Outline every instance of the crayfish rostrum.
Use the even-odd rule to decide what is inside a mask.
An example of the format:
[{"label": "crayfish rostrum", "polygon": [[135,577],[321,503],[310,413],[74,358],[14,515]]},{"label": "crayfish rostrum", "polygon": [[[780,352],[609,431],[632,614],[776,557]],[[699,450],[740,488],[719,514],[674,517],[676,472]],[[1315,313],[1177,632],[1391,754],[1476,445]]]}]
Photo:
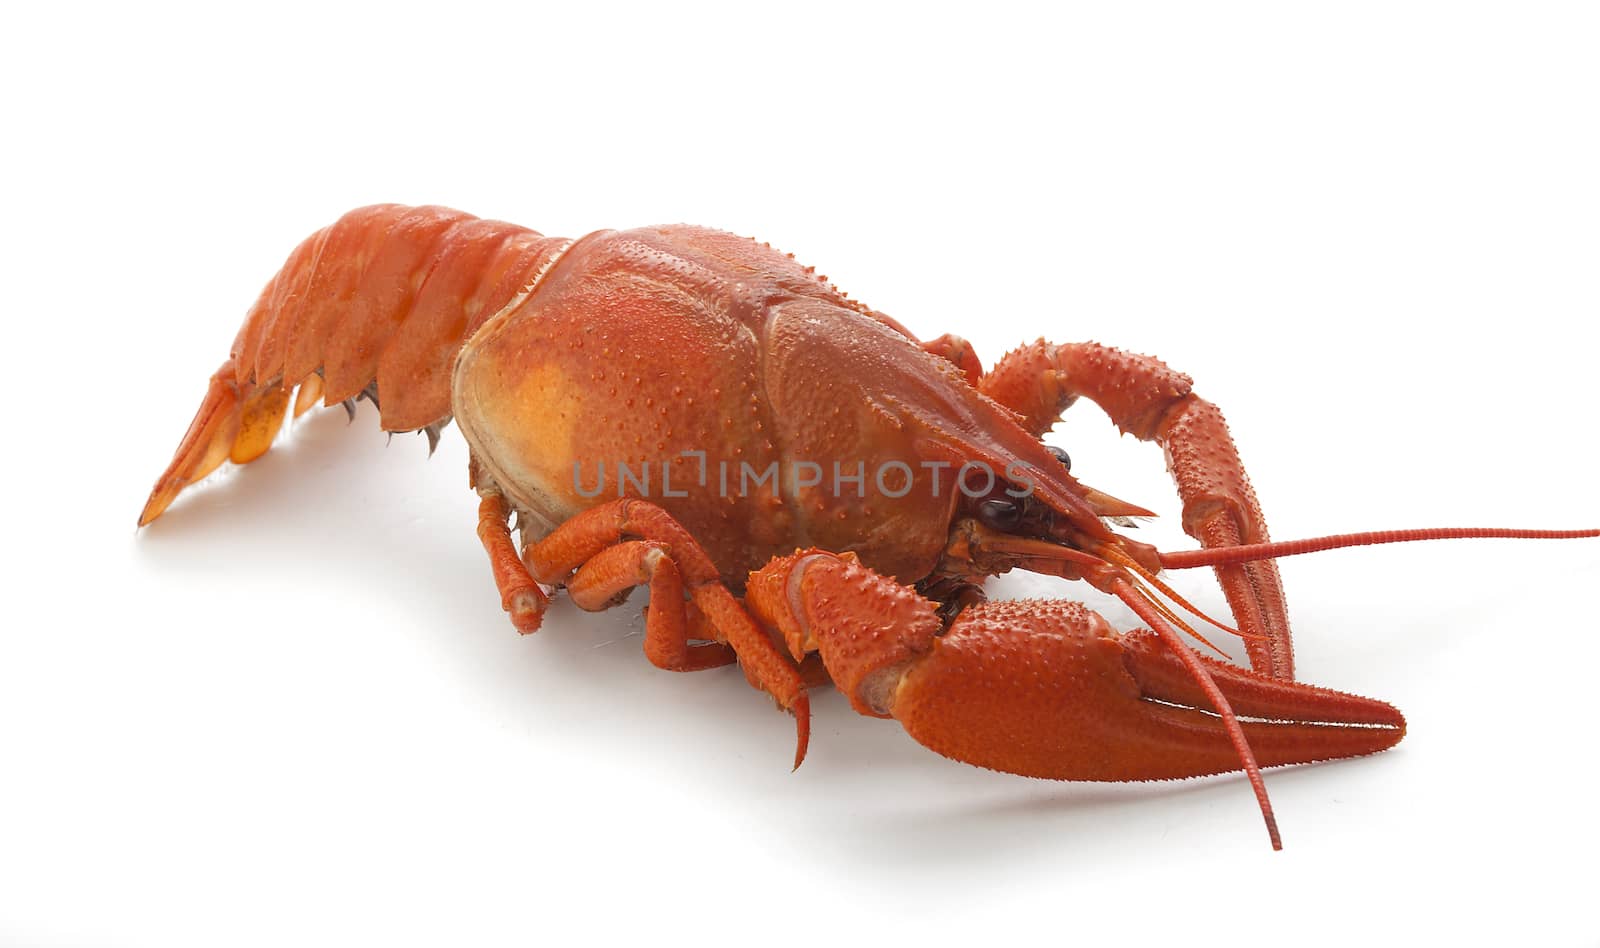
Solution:
[{"label": "crayfish rostrum", "polygon": [[[1221,413],[1163,362],[1094,344],[1029,343],[984,370],[972,347],[953,335],[922,343],[893,319],[850,299],[791,257],[752,240],[689,225],[599,232],[572,241],[438,207],[381,205],[354,210],[300,244],[259,296],[139,521],[148,525],[183,490],[228,460],[243,465],[267,452],[287,412],[370,397],[386,430],[438,432],[453,417],[471,446],[471,481],[482,498],[478,528],[504,608],[521,633],[538,629],[553,586],[586,610],[608,607],[642,584],[650,588],[644,651],[654,665],[684,672],[738,663],[749,681],[797,718],[797,767],[810,734],[807,689],[831,678],[861,714],[896,718],[916,740],[954,759],[1037,778],[1146,781],[1245,770],[1277,847],[1279,840],[1258,768],[1371,754],[1403,738],[1406,721],[1391,704],[1295,682],[1289,623],[1275,557],[1318,547],[1442,535],[1595,536],[1597,531],[1411,531],[1274,545]],[[1182,502],[1182,526],[1204,549],[1166,554],[1112,529],[1148,511],[1078,482],[1065,455],[1039,439],[1078,397],[1096,402],[1124,432],[1162,444]],[[1252,667],[1199,657],[1183,639],[1189,606],[1158,577],[1163,568],[1214,566]],[[1084,581],[1128,604],[1149,629],[1122,633],[1078,602],[984,600],[983,579],[1015,567]]]}]

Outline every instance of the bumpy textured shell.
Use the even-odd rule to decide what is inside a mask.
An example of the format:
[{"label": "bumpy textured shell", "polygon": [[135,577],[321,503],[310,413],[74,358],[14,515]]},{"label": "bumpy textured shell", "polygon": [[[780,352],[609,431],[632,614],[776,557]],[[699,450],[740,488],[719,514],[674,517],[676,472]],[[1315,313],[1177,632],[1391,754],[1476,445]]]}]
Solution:
[{"label": "bumpy textured shell", "polygon": [[[524,301],[497,315],[469,341],[457,364],[452,407],[479,464],[516,506],[547,528],[620,493],[619,464],[648,473],[648,483],[626,485],[628,494],[651,498],[684,524],[734,585],[773,556],[807,545],[857,552],[869,566],[905,582],[930,573],[945,544],[958,496],[953,473],[967,460],[981,460],[998,473],[1014,462],[1040,470],[1039,492],[1069,506],[1075,487],[1056,460],[1005,410],[973,389],[951,361],[929,354],[891,321],[846,298],[795,260],[754,241],[697,227],[675,226],[591,234],[569,248]],[[876,473],[897,462],[913,470],[915,488],[897,498],[898,476],[881,492]],[[741,479],[746,469],[758,474],[776,465],[776,490]],[[946,465],[938,490],[925,463]]]}]

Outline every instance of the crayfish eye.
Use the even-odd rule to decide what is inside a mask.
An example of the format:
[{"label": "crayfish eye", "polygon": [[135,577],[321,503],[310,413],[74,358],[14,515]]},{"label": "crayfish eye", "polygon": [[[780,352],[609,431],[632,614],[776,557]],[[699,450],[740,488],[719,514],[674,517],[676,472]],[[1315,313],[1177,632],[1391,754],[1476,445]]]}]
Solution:
[{"label": "crayfish eye", "polygon": [[1022,507],[1020,503],[1006,499],[992,498],[984,501],[978,505],[976,513],[980,522],[993,529],[1003,531],[1010,531],[1018,525],[1022,518]]},{"label": "crayfish eye", "polygon": [[1059,461],[1069,473],[1071,469],[1071,460],[1066,451],[1058,447],[1046,445],[1047,450]]}]

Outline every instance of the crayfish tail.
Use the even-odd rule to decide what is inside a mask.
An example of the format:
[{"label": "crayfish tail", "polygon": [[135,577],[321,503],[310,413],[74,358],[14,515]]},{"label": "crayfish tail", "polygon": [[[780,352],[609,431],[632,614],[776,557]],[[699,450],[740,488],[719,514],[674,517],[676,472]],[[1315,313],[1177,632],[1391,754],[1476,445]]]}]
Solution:
[{"label": "crayfish tail", "polygon": [[229,460],[242,465],[266,453],[283,422],[292,394],[296,417],[320,402],[329,406],[365,396],[375,404],[384,431],[423,431],[434,446],[439,430],[452,415],[450,380],[458,352],[487,320],[528,293],[571,241],[546,237],[528,229],[443,208],[378,205],[354,210],[301,242],[262,291],[235,338],[229,359],[212,378],[207,394],[174,459],[158,481],[139,518],[142,527],[161,515],[181,491]]},{"label": "crayfish tail", "polygon": [[[251,384],[240,386],[235,380],[232,358],[212,376],[207,393],[167,469],[160,475],[140,515],[139,526],[145,526],[159,517],[183,489],[209,475],[225,461],[245,465],[267,452],[285,420],[291,392],[278,383],[259,388]],[[308,408],[307,393],[319,389],[318,385],[302,385],[296,407],[296,415]]]},{"label": "crayfish tail", "polygon": [[157,519],[184,488],[207,476],[232,455],[235,441],[242,427],[243,415],[239,389],[233,377],[234,365],[230,358],[212,377],[205,397],[169,465],[157,481],[142,510],[138,523],[142,527]]}]

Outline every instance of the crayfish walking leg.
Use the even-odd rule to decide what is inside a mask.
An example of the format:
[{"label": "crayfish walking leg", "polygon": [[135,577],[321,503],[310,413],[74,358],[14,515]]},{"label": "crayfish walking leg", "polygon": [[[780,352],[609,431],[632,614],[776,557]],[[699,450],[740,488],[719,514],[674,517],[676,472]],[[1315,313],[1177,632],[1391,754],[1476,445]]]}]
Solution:
[{"label": "crayfish walking leg", "polygon": [[[789,660],[726,587],[709,557],[683,526],[655,504],[625,497],[573,516],[523,553],[533,578],[550,585],[564,584],[578,607],[594,611],[616,604],[633,586],[649,584],[652,593],[644,647],[651,662],[670,670],[689,671],[725,665],[737,656],[748,681],[771,696],[796,718],[797,744],[794,767],[802,762],[809,740],[809,700],[804,679],[795,662]],[[716,641],[699,645],[689,645],[690,630],[697,627]]]}]

